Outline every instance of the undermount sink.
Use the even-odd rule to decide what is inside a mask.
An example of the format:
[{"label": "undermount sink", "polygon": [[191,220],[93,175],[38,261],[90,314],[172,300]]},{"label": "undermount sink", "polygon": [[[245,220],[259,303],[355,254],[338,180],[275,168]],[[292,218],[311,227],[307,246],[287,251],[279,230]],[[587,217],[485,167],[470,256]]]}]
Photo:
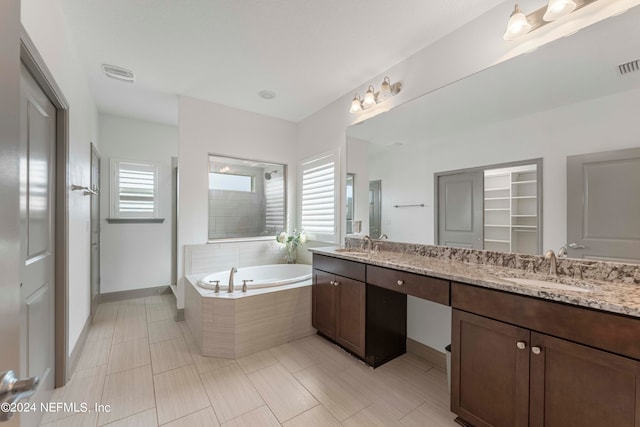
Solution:
[{"label": "undermount sink", "polygon": [[542,280],[531,279],[521,278],[514,278],[510,277],[506,278],[503,277],[502,279],[508,281],[519,284],[527,286],[539,287],[543,288],[581,292],[591,292],[591,289],[584,288],[579,286],[571,285],[564,284],[550,281]]}]

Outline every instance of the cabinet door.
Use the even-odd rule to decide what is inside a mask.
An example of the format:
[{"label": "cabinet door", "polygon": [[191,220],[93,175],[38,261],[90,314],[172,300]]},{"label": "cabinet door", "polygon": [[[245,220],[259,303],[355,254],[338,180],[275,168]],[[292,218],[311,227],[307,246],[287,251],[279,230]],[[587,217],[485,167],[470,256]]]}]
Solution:
[{"label": "cabinet door", "polygon": [[453,309],[452,314],[452,383],[451,410],[464,420],[477,427],[528,427],[529,391],[529,330]]},{"label": "cabinet door", "polygon": [[338,343],[362,357],[365,357],[365,312],[366,302],[365,283],[339,276],[336,276],[335,280],[337,284],[336,288],[338,293],[337,304],[336,329],[336,336],[335,338]]},{"label": "cabinet door", "polygon": [[314,270],[313,284],[312,289],[312,326],[318,330],[319,332],[332,339],[335,339],[336,299],[336,288],[333,274],[328,273],[318,270]]},{"label": "cabinet door", "polygon": [[619,427],[640,427],[640,362],[634,360],[538,333],[532,333],[531,343],[535,352],[531,354],[531,427],[569,427],[573,426],[588,427],[614,426]]}]

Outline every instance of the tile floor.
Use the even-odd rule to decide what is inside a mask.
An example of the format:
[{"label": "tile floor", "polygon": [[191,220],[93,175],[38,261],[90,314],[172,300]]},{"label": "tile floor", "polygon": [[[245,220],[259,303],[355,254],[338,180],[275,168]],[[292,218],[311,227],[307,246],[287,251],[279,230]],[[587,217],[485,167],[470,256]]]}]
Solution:
[{"label": "tile floor", "polygon": [[174,322],[170,295],[150,297],[100,305],[76,371],[68,385],[54,392],[51,402],[86,403],[91,407],[96,403],[110,405],[110,412],[75,413],[70,412],[48,413],[43,420],[42,426],[118,426],[223,427],[302,426],[457,426],[450,411],[445,373],[413,354],[406,354],[374,370],[318,336],[312,336],[236,360],[209,358],[200,355],[184,322]]}]

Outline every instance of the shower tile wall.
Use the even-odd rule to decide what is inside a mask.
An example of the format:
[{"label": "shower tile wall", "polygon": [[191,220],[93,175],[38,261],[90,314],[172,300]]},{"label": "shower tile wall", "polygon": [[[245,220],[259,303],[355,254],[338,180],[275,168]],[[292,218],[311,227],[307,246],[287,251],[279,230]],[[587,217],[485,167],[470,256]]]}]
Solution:
[{"label": "shower tile wall", "polygon": [[263,176],[264,172],[262,168],[243,168],[235,166],[236,172],[255,176],[254,192],[248,192],[217,190],[209,190],[209,239],[259,236],[263,235],[265,222],[265,196]]}]

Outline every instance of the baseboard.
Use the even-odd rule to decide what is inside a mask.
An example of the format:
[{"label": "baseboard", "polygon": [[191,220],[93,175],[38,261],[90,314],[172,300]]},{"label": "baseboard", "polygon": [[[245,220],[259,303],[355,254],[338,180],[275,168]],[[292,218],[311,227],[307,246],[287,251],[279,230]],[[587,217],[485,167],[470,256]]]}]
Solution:
[{"label": "baseboard", "polygon": [[426,345],[411,339],[407,337],[406,349],[408,353],[416,354],[426,360],[437,368],[446,371],[446,356],[444,352],[441,352]]},{"label": "baseboard", "polygon": [[80,357],[84,349],[92,322],[92,318],[93,317],[89,316],[86,321],[79,336],[75,346],[71,352],[68,359],[68,363],[66,372],[67,376],[65,384],[70,380],[77,367]]},{"label": "baseboard", "polygon": [[100,303],[115,302],[125,300],[140,298],[162,294],[169,292],[171,292],[169,285],[164,285],[162,286],[154,287],[114,292],[101,294],[100,297]]}]

